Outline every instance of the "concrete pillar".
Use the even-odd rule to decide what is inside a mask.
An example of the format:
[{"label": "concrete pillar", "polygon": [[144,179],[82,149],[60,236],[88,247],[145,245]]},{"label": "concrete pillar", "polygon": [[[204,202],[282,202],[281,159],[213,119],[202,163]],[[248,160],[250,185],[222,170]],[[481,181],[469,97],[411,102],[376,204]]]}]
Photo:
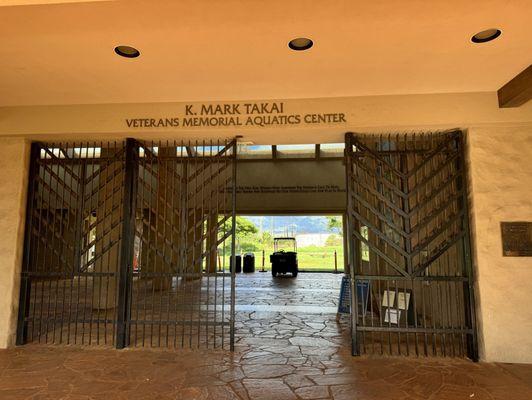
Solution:
[{"label": "concrete pillar", "polygon": [[[171,271],[177,260],[177,253],[174,258],[174,252],[173,248],[177,247],[178,236],[172,226],[168,224],[179,205],[179,196],[175,193],[175,189],[180,183],[176,181],[176,162],[172,160],[159,159],[156,166],[157,171],[156,182],[156,196],[153,200],[154,213],[151,221],[153,230],[150,236],[150,246],[158,252],[153,251],[152,265],[147,268],[158,273],[166,274],[166,276],[157,277],[153,279],[153,286],[155,290],[167,290],[171,288],[172,280]],[[175,157],[176,153],[176,147],[171,147],[165,148],[159,147],[158,154],[161,158],[168,157]]]},{"label": "concrete pillar", "polygon": [[0,147],[2,151],[2,157],[0,157],[0,285],[0,342],[0,348],[6,348],[14,345],[17,319],[21,269],[24,238],[24,232],[26,197],[28,183],[29,155],[30,144],[23,139],[0,139]]}]

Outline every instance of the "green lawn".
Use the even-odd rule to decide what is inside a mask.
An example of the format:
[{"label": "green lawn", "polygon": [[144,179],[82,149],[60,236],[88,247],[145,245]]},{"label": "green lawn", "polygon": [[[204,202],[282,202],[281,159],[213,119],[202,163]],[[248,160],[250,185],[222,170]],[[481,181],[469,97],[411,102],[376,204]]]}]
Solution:
[{"label": "green lawn", "polygon": [[[299,269],[305,271],[305,270],[328,271],[334,271],[335,262],[334,257],[335,250],[337,254],[338,271],[342,273],[344,265],[343,252],[343,248],[340,244],[339,246],[310,246],[298,248],[298,261]],[[273,253],[273,248],[265,248],[264,251],[265,256],[264,263],[265,270],[270,271],[271,269],[271,265],[269,259],[269,255]],[[256,271],[262,269],[262,251],[254,251]],[[226,264],[228,261],[227,257]]]}]

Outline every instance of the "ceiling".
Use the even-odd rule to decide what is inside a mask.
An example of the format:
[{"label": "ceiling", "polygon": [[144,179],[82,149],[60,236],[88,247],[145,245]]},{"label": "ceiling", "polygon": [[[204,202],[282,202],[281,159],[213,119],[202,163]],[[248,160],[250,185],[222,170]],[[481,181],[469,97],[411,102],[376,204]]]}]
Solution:
[{"label": "ceiling", "polygon": [[[494,91],[532,63],[532,0],[438,0],[306,1],[274,0],[86,1],[7,1],[0,8],[0,106],[28,105],[277,99],[427,93]],[[473,44],[469,39],[475,32],[493,27],[500,28],[504,33],[491,43]],[[314,47],[305,52],[294,52],[287,47],[289,39],[305,35],[315,41]],[[112,51],[119,44],[133,45],[142,52],[138,59],[122,59]]]}]

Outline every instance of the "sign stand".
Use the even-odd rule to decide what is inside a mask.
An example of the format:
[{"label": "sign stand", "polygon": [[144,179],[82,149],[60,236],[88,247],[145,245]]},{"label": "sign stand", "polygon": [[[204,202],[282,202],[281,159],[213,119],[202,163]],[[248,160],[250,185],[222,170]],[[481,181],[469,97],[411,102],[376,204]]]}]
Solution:
[{"label": "sign stand", "polygon": [[[350,277],[345,274],[342,278],[336,319],[338,322],[342,314],[349,314],[350,312],[351,293],[350,286]],[[368,308],[370,288],[370,282],[368,281],[362,280],[357,282],[357,294],[359,309],[359,314],[363,316],[367,315]]]}]

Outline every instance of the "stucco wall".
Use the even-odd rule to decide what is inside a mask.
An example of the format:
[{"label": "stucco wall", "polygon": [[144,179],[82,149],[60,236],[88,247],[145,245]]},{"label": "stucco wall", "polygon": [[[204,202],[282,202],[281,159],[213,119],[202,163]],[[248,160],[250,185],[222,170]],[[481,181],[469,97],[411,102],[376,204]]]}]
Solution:
[{"label": "stucco wall", "polygon": [[0,148],[2,152],[0,158],[0,298],[0,348],[5,348],[14,344],[18,306],[19,286],[23,244],[25,203],[26,196],[29,144],[24,139],[0,139]]},{"label": "stucco wall", "polygon": [[532,221],[532,126],[525,127],[471,128],[468,135],[469,145],[473,230],[473,247],[476,255],[478,316],[480,327],[480,351],[482,359],[488,361],[515,362],[532,362],[532,257],[502,257],[500,221]]},{"label": "stucco wall", "polygon": [[[460,128],[490,124],[508,125],[513,123],[532,122],[532,102],[517,108],[499,109],[496,92],[480,93],[460,93],[349,97],[311,99],[257,100],[252,102],[271,101],[283,101],[285,114],[345,113],[345,122],[316,124],[312,123],[270,125],[266,126],[188,127],[183,126],[162,128],[146,127],[129,127],[126,120],[133,118],[149,118],[182,117],[185,112],[185,104],[191,104],[198,108],[200,103],[101,104],[89,105],[6,107],[0,107],[0,135],[19,135],[40,140],[86,140],[90,138],[101,140],[129,137],[152,140],[161,139],[191,139],[195,140],[227,138],[242,135],[244,140],[258,144],[319,143],[343,143],[345,131],[388,133]],[[206,99],[207,104],[221,104],[210,102]]]}]

